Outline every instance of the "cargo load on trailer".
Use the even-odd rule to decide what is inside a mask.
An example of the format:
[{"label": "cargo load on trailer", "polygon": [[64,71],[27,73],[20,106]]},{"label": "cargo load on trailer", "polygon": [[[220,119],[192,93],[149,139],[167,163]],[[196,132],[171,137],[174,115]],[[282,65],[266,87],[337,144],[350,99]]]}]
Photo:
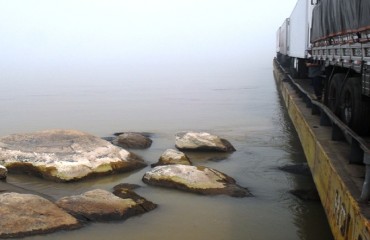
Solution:
[{"label": "cargo load on trailer", "polygon": [[296,5],[290,17],[286,19],[277,32],[277,60],[290,71],[292,76],[300,78],[308,78],[307,61],[322,67],[322,74],[324,81],[324,102],[342,121],[359,134],[365,136],[370,135],[370,0],[298,0]]}]

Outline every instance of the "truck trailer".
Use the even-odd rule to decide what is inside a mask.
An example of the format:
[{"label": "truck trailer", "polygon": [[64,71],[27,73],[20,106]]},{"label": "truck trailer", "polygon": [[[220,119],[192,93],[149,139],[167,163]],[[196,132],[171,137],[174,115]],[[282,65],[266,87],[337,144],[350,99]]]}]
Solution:
[{"label": "truck trailer", "polygon": [[358,134],[364,136],[370,136],[370,0],[298,0],[289,18],[285,20],[277,32],[277,60],[288,69],[293,77],[300,78],[307,78],[307,71],[306,62],[310,61],[319,64],[323,70],[324,94],[324,104],[348,126]]}]

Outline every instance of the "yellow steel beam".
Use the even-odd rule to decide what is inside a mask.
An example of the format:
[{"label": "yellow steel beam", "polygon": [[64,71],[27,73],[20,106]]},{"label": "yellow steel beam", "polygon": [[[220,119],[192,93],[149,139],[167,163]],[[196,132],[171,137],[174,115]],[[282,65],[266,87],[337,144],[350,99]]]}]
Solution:
[{"label": "yellow steel beam", "polygon": [[[283,97],[288,113],[295,127],[304,150],[305,155],[309,166],[323,206],[325,210],[327,218],[333,234],[336,240],[370,240],[370,233],[369,235],[370,224],[368,219],[365,215],[370,212],[369,207],[359,203],[354,196],[357,192],[351,188],[349,179],[344,179],[351,177],[341,175],[341,168],[337,166],[340,163],[336,160],[337,152],[335,148],[332,150],[325,145],[331,141],[319,138],[318,135],[321,132],[315,131],[315,127],[309,118],[314,117],[318,118],[318,116],[308,116],[303,113],[305,106],[295,92],[287,82],[283,82],[284,74],[275,65],[274,74],[278,89]],[[338,145],[339,149],[342,146]]]}]

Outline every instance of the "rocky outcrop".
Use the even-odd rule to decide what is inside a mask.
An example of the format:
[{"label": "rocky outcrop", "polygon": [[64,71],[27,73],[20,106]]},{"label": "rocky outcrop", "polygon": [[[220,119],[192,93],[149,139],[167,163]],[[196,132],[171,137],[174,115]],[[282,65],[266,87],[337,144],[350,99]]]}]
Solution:
[{"label": "rocky outcrop", "polygon": [[167,149],[161,156],[159,159],[160,160],[156,163],[151,165],[153,167],[163,165],[181,164],[184,165],[192,165],[192,164],[188,157],[183,153],[179,151],[172,149]]},{"label": "rocky outcrop", "polygon": [[236,197],[242,197],[251,196],[250,192],[246,189],[237,185],[234,179],[214,169],[199,166],[175,165],[167,165],[165,166],[158,166],[145,173],[142,180],[146,183],[152,185],[178,189],[195,193],[213,195],[220,194],[224,194]]},{"label": "rocky outcrop", "polygon": [[9,193],[0,194],[0,238],[16,237],[20,237],[37,234],[47,233],[64,229],[74,229],[80,227],[80,223],[72,216],[61,209],[51,202],[39,196],[29,194]]},{"label": "rocky outcrop", "polygon": [[176,147],[181,150],[204,151],[212,151],[227,152],[231,152],[235,151],[235,149],[230,142],[217,136],[204,132],[185,132],[176,134]]},{"label": "rocky outcrop", "polygon": [[141,149],[145,149],[150,147],[152,143],[152,140],[142,134],[138,133],[129,132],[127,133],[123,133],[119,135],[114,139],[113,139],[112,143],[118,146],[125,148]]},{"label": "rocky outcrop", "polygon": [[16,134],[0,138],[0,164],[6,166],[10,172],[15,171],[30,172],[48,179],[60,181],[69,181],[82,179],[88,176],[105,174],[110,173],[128,171],[146,166],[143,160],[135,155],[104,140],[89,134],[73,130],[49,130],[40,132],[25,134]]},{"label": "rocky outcrop", "polygon": [[66,197],[59,199],[56,203],[58,206],[64,209],[71,214],[79,219],[83,220],[92,221],[105,221],[120,220],[128,218],[128,217],[143,213],[148,211],[142,207],[143,198],[139,201],[140,200],[129,198],[122,198],[115,195],[105,190],[97,189],[85,193],[80,195]]},{"label": "rocky outcrop", "polygon": [[7,175],[7,171],[8,172],[6,167],[5,167],[1,165],[0,166],[0,180],[6,179]]}]

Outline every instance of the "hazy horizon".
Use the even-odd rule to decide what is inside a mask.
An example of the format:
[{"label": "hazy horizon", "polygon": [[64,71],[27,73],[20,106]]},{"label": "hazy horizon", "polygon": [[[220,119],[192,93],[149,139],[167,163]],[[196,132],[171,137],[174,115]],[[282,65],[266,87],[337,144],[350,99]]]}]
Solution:
[{"label": "hazy horizon", "polygon": [[269,62],[275,54],[275,32],[294,7],[296,0],[284,1],[261,1],[252,3],[240,0],[220,1],[171,1],[167,0],[151,1],[147,0],[135,1],[120,1],[116,0],[104,1],[71,0],[59,1],[35,0],[0,0],[0,48],[2,53],[0,57],[0,67],[3,74],[16,74],[12,77],[19,77],[20,71],[24,74],[32,74],[51,71],[55,74],[88,71],[98,71],[103,69],[107,72],[119,69],[125,73],[135,70],[140,71],[143,67],[155,72],[155,69],[171,66],[170,70],[186,72],[186,68],[192,68],[201,72],[203,67],[218,68],[228,62],[230,66],[246,64],[260,66],[262,62]]}]

